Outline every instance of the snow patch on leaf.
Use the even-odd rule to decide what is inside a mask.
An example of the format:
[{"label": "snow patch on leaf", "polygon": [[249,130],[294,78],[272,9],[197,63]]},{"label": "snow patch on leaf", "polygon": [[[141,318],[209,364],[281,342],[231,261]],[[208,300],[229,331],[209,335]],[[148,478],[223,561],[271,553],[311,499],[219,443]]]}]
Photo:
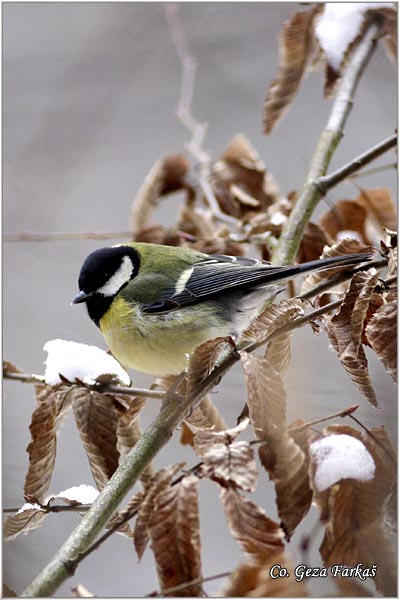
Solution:
[{"label": "snow patch on leaf", "polygon": [[58,339],[47,342],[43,349],[49,354],[44,364],[46,365],[45,380],[48,385],[56,385],[61,382],[60,374],[64,376],[68,381],[74,381],[78,379],[88,384],[92,384],[96,383],[97,379],[108,375],[113,376],[120,382],[125,385],[130,385],[130,379],[128,375],[118,362],[118,361],[104,351],[97,347],[65,340]]},{"label": "snow patch on leaf", "polygon": [[386,8],[392,8],[394,4],[388,3],[371,3],[349,2],[339,3],[325,3],[324,12],[316,18],[314,28],[316,36],[326,56],[328,62],[335,71],[339,72],[346,51],[350,44],[356,39],[360,32],[364,19],[364,13],[368,10]]},{"label": "snow patch on leaf", "polygon": [[316,465],[316,469],[314,477],[314,482],[318,492],[322,492],[342,479],[354,479],[358,481],[369,481],[373,479],[375,474],[375,463],[371,455],[361,441],[349,435],[343,434],[329,436],[314,442],[310,445],[310,455],[311,459]]}]

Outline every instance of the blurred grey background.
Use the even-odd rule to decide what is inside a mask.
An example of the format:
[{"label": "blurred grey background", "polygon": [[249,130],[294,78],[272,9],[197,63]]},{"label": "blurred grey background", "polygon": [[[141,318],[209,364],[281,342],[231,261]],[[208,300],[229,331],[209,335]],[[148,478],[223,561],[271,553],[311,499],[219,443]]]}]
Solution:
[{"label": "blurred grey background", "polygon": [[[131,201],[154,161],[168,152],[182,152],[190,136],[175,117],[181,74],[179,62],[166,21],[164,3],[9,3],[3,4],[3,232],[106,232],[128,230]],[[284,193],[300,188],[319,133],[326,122],[331,103],[322,98],[322,72],[308,76],[289,114],[270,137],[262,136],[262,110],[266,89],[277,71],[277,35],[284,21],[301,6],[290,3],[215,3],[180,3],[180,18],[191,51],[198,63],[193,109],[195,117],[210,124],[205,147],[215,159],[235,134],[242,131],[250,138]],[[90,251],[109,242],[87,240],[70,241],[3,243],[3,356],[30,373],[44,373],[42,347],[49,339],[62,338],[105,347],[103,339],[82,308],[69,305],[77,290],[77,277],[82,261]],[[375,410],[360,396],[330,350],[324,333],[317,337],[304,328],[293,335],[293,358],[287,383],[289,419],[315,419],[354,404],[361,404],[357,415],[367,426],[386,425],[394,440],[397,429],[396,394],[390,379],[379,363],[371,361],[372,378],[382,409]],[[380,46],[375,53],[359,87],[345,134],[331,166],[340,166],[393,132],[397,119],[397,74]],[[70,596],[70,587],[79,581],[98,596],[140,597],[158,588],[152,555],[148,549],[140,565],[129,541],[117,535],[81,565],[74,576],[59,589],[58,596]],[[26,470],[30,415],[34,405],[33,386],[5,381],[3,397],[3,507],[20,506]],[[47,562],[79,521],[78,515],[50,515],[42,528],[5,545],[3,578],[18,595]],[[203,574],[207,576],[234,568],[241,558],[240,550],[228,533],[215,486],[201,481]],[[70,415],[60,433],[56,466],[50,491],[93,481]],[[241,373],[237,368],[218,386],[214,399],[228,424],[233,425],[245,399]],[[158,467],[183,459],[191,466],[197,462],[191,448],[180,448],[178,433],[155,461]],[[276,518],[273,488],[263,471],[255,497],[270,517]],[[361,180],[368,187],[389,186],[396,195],[396,175],[389,170]],[[300,559],[299,542],[318,517],[314,508],[288,547],[295,561]],[[329,194],[330,200],[357,196],[356,187],[346,182]],[[155,217],[158,222],[169,223],[174,219],[168,199]],[[145,426],[159,409],[156,401],[149,401],[141,423]],[[213,595],[223,586],[219,579],[204,586]],[[312,546],[312,565],[318,565],[318,535]],[[314,593],[330,592],[325,581],[313,585]],[[146,377],[134,373],[134,381],[138,386],[150,383]],[[377,164],[393,163],[393,154],[383,157]]]}]

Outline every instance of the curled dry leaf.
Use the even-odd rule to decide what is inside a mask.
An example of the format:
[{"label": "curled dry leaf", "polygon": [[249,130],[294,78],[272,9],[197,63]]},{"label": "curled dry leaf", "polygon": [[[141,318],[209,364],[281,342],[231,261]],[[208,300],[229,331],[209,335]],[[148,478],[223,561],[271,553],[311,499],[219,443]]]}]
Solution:
[{"label": "curled dry leaf", "polygon": [[314,39],[312,29],[312,24],[318,11],[318,6],[310,9],[296,13],[284,25],[279,36],[279,69],[277,78],[273,81],[268,90],[264,110],[264,133],[268,134],[275,127],[294,99],[314,51]]},{"label": "curled dry leaf", "polygon": [[189,361],[189,365],[187,377],[187,394],[189,395],[202,383],[218,364],[224,360],[229,354],[234,351],[234,344],[230,337],[218,337],[204,342],[195,349],[190,356]]},{"label": "curled dry leaf", "polygon": [[297,262],[300,263],[318,259],[321,255],[325,246],[328,242],[327,238],[323,229],[315,223],[309,222],[304,231],[300,244],[297,256]]},{"label": "curled dry leaf", "polygon": [[267,440],[280,438],[285,428],[286,410],[286,396],[281,376],[266,358],[242,351],[240,352],[242,368],[244,372],[247,390],[247,402],[249,409],[250,420],[258,438]]},{"label": "curled dry leaf", "polygon": [[176,154],[171,154],[162,159],[157,161],[151,169],[137,193],[133,202],[131,213],[131,221],[133,231],[138,231],[148,224],[152,214],[157,207],[160,199],[162,196],[173,192],[183,188],[185,185],[184,181],[189,169],[189,164],[187,160],[184,156]]},{"label": "curled dry leaf", "polygon": [[111,395],[98,393],[84,388],[74,387],[71,392],[73,412],[78,430],[88,458],[92,474],[98,488],[102,489],[118,467],[119,461],[119,453],[117,447],[118,438],[117,437],[118,415]]},{"label": "curled dry leaf", "polygon": [[5,598],[17,597],[17,595],[7,584],[3,582],[3,592],[2,597]]},{"label": "curled dry leaf", "polygon": [[163,225],[155,224],[153,225],[147,225],[136,231],[134,238],[136,242],[152,243],[156,244],[174,246],[181,246],[183,242],[183,235],[173,227],[166,227]]},{"label": "curled dry leaf", "polygon": [[25,534],[41,526],[44,519],[48,513],[48,512],[36,504],[25,504],[17,513],[7,516],[3,523],[3,535],[6,541],[10,541],[16,538],[19,534],[23,533]]},{"label": "curled dry leaf", "polygon": [[[151,541],[151,546],[154,554],[161,591],[197,579],[201,578],[200,531],[198,500],[197,477],[191,475],[184,478],[174,486],[165,487],[154,497],[154,508],[148,522],[148,531]],[[201,584],[194,584],[180,590],[180,595],[184,597],[195,597],[202,596]]]},{"label": "curled dry leaf", "polygon": [[394,541],[390,536],[384,521],[386,502],[396,486],[396,476],[397,472],[394,449],[383,427],[373,428],[369,433],[362,433],[348,426],[335,425],[325,428],[324,435],[332,435],[343,434],[352,436],[361,441],[375,461],[375,475],[372,480],[362,482],[351,479],[343,480],[320,493],[315,489],[315,499],[321,511],[321,517],[326,523],[325,535],[320,548],[324,563],[328,566],[339,564],[352,565],[362,563],[364,569],[374,564],[378,566],[374,580],[377,590],[387,596],[395,595],[397,582],[396,549]]},{"label": "curled dry leaf", "polygon": [[366,271],[356,273],[351,280],[350,287],[337,314],[332,317],[327,315],[324,319],[325,328],[332,345],[342,365],[356,386],[365,398],[374,406],[378,406],[377,400],[369,378],[368,365],[361,339],[363,332],[368,309],[375,288],[378,282],[378,272],[372,268]]},{"label": "curled dry leaf", "polygon": [[391,376],[395,383],[397,380],[397,299],[393,300],[380,306],[372,316],[366,328],[366,337],[373,350],[381,360],[386,370]]},{"label": "curled dry leaf", "polygon": [[183,467],[185,463],[181,463],[176,465],[166,467],[158,471],[151,479],[148,486],[145,491],[145,495],[141,503],[134,529],[134,544],[139,560],[141,559],[146,548],[149,539],[148,532],[149,521],[154,510],[155,504],[155,500],[158,494],[169,487],[173,478],[179,470]]},{"label": "curled dry leaf", "polygon": [[368,244],[370,241],[366,233],[367,209],[356,201],[343,199],[335,202],[335,206],[320,217],[319,224],[321,228],[329,238],[331,243],[338,241],[344,237],[349,238],[353,238],[357,240],[361,243]]},{"label": "curled dry leaf", "polygon": [[[298,299],[291,299],[287,300],[282,300],[277,304],[271,305],[253,321],[249,328],[242,335],[242,339],[253,342],[260,340],[271,335],[303,314],[302,301]],[[268,345],[265,356],[278,373],[284,374],[290,362],[290,343],[291,333],[287,332],[271,340]]]},{"label": "curled dry leaf", "polygon": [[[273,566],[278,565],[285,569],[289,574],[294,572],[294,565],[286,553],[279,549],[264,564],[244,563],[240,564],[231,574],[228,582],[218,596],[239,598],[244,597],[258,597],[262,598],[275,597],[289,598],[290,597],[308,597],[307,589],[303,581],[299,582],[293,577],[283,577],[271,578],[271,570]],[[272,573],[276,574],[275,569]]]},{"label": "curled dry leaf", "polygon": [[[346,254],[360,253],[370,251],[370,247],[366,246],[357,240],[350,238],[346,238],[334,244],[330,247],[326,247],[322,253],[321,258],[324,258],[340,256]],[[320,272],[312,273],[305,279],[301,287],[301,294],[304,294],[321,283],[332,278],[338,273],[342,273],[347,270],[342,267],[337,268],[327,269]],[[350,271],[353,267],[349,267]]]},{"label": "curled dry leaf", "polygon": [[361,206],[365,207],[367,214],[367,228],[369,231],[374,230],[375,234],[374,236],[371,231],[370,237],[375,241],[375,238],[381,239],[382,235],[382,228],[386,228],[390,230],[397,230],[397,214],[396,207],[393,201],[392,194],[388,188],[377,188],[375,189],[360,189],[360,195],[356,198],[354,202]]},{"label": "curled dry leaf", "polygon": [[284,546],[283,541],[283,532],[277,523],[267,517],[264,511],[258,506],[249,500],[243,497],[235,489],[222,489],[221,494],[222,501],[229,527],[233,536],[241,546],[246,555],[253,561],[257,563],[263,564],[278,551],[283,550]]},{"label": "curled dry leaf", "polygon": [[246,136],[239,134],[233,138],[224,152],[212,167],[210,181],[215,195],[222,210],[227,214],[237,218],[244,222],[250,221],[252,217],[258,213],[264,213],[267,207],[274,203],[278,197],[278,188],[272,176],[268,173],[264,164]]},{"label": "curled dry leaf", "polygon": [[190,416],[189,416],[184,420],[189,424],[201,429],[213,429],[213,431],[222,431],[227,429],[226,425],[223,419],[220,415],[211,398],[210,395],[206,395]]},{"label": "curled dry leaf", "polygon": [[275,484],[277,509],[281,522],[281,526],[285,532],[286,538],[290,539],[297,526],[308,512],[312,499],[312,491],[310,486],[308,470],[309,463],[308,452],[304,447],[308,438],[308,431],[291,435],[285,431],[280,439],[275,438],[267,444],[262,445],[259,450],[259,454],[262,465],[267,471],[270,478]]},{"label": "curled dry leaf", "polygon": [[24,485],[24,494],[42,501],[48,490],[55,462],[57,439],[57,430],[71,403],[70,389],[63,385],[53,388],[44,384],[35,385],[36,397],[36,407],[32,414],[30,429],[32,439],[27,449],[29,456],[29,466]]}]

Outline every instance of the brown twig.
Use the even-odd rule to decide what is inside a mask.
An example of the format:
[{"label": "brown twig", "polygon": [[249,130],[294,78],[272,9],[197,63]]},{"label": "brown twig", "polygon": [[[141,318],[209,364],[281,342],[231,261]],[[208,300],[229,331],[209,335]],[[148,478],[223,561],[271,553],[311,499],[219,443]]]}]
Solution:
[{"label": "brown twig", "polygon": [[10,242],[33,242],[56,241],[75,240],[86,239],[91,240],[114,239],[131,239],[133,235],[133,231],[125,231],[123,232],[87,232],[77,233],[79,232],[69,233],[64,232],[58,233],[44,233],[22,232],[14,234],[3,234],[3,241]]},{"label": "brown twig", "polygon": [[166,588],[161,591],[155,591],[151,593],[146,595],[145,597],[163,597],[167,594],[169,595],[178,592],[196,585],[204,583],[218,579],[228,577],[233,573],[229,571],[206,577],[198,578],[189,581],[169,588]]}]

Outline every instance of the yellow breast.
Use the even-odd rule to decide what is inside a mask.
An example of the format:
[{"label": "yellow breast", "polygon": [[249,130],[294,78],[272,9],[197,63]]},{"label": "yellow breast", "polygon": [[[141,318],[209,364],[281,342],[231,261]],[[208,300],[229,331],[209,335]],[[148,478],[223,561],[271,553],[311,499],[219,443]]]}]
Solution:
[{"label": "yellow breast", "polygon": [[122,297],[117,297],[100,321],[100,328],[111,351],[124,367],[155,375],[178,374],[188,366],[188,356],[196,346],[209,339],[229,333],[225,323],[216,321],[206,306],[199,308],[186,307],[183,311],[177,310],[164,315],[155,315],[143,314],[137,304],[128,304]]}]

